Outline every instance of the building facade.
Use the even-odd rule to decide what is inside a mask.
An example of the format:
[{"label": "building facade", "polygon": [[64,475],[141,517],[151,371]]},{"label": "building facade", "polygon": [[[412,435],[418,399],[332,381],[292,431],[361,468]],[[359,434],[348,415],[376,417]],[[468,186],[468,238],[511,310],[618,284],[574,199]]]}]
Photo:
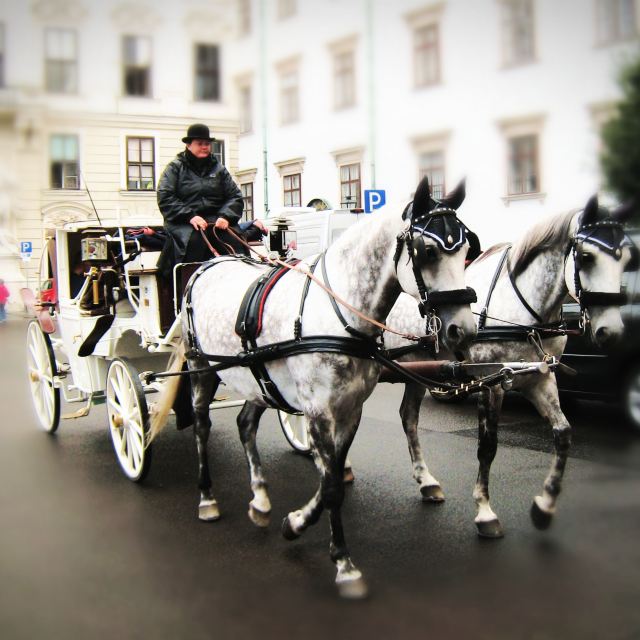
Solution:
[{"label": "building facade", "polygon": [[[100,220],[104,225],[143,216],[162,221],[156,205],[156,184],[165,165],[180,149],[189,123],[207,122],[217,140],[213,149],[232,171],[237,165],[237,111],[234,94],[222,71],[226,53],[224,43],[237,29],[236,3],[222,0],[146,1],[92,0],[8,0],[0,5],[0,165],[0,276],[8,282],[15,305],[20,285],[36,286],[36,275],[45,230],[71,220]],[[33,258],[27,262],[19,256],[19,242],[32,242]]]},{"label": "building facade", "polygon": [[612,112],[620,95],[616,77],[623,62],[638,51],[638,0],[360,0],[239,0],[242,27],[230,48],[227,70],[237,91],[240,122],[238,178],[245,193],[251,193],[256,216],[319,200],[333,207],[362,206],[364,189],[385,189],[387,205],[402,210],[423,174],[429,176],[436,197],[467,177],[467,199],[462,210],[463,220],[480,234],[483,246],[511,239],[545,215],[580,206],[602,186],[598,160],[600,125]]}]

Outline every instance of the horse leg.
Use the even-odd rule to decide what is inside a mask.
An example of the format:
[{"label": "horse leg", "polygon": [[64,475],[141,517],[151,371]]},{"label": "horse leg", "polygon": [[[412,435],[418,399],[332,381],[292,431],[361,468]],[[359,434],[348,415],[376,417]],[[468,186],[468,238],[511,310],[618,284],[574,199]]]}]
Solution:
[{"label": "horse leg", "polygon": [[[210,405],[219,383],[219,377],[214,372],[205,372],[192,376],[192,398],[194,410],[194,430],[198,459],[198,485],[200,492],[199,519],[205,521],[213,521],[219,519],[220,514],[217,502],[213,496],[211,479],[209,471],[207,447],[211,424],[210,415]],[[190,369],[205,367],[208,363],[198,360],[189,360]]]},{"label": "horse leg", "polygon": [[320,488],[303,509],[290,513],[283,521],[282,532],[285,538],[294,539],[300,535],[304,529],[318,521],[324,507],[329,511],[331,536],[330,549],[330,556],[337,568],[336,584],[341,596],[347,598],[364,598],[367,594],[367,587],[361,573],[352,561],[346,544],[341,515],[341,508],[344,497],[344,481],[345,459],[359,423],[359,419],[337,442],[335,436],[335,421],[325,417],[320,417],[310,420],[309,434],[313,444],[314,460],[321,474]]},{"label": "horse leg", "polygon": [[490,468],[497,450],[497,433],[498,421],[504,395],[504,390],[495,388],[483,388],[479,400],[479,437],[477,455],[479,462],[479,469],[476,483],[473,494],[478,509],[475,522],[479,536],[490,538],[498,538],[504,535],[500,522],[490,506],[488,489]]},{"label": "horse leg", "polygon": [[267,484],[262,471],[261,462],[256,443],[256,437],[259,421],[266,408],[246,401],[237,418],[237,423],[239,430],[240,438],[244,448],[250,474],[250,480],[253,497],[249,505],[248,515],[252,522],[260,527],[268,527],[271,505],[267,490]]},{"label": "horse leg", "polygon": [[535,496],[531,509],[531,518],[537,529],[547,529],[550,525],[556,509],[556,502],[561,489],[562,480],[566,464],[571,441],[571,427],[560,407],[557,387],[554,376],[544,376],[539,383],[522,390],[523,395],[529,399],[543,418],[550,424],[553,430],[555,453],[549,473],[545,480],[542,496]]},{"label": "horse leg", "polygon": [[438,480],[430,474],[422,452],[418,434],[418,426],[420,407],[426,393],[426,387],[412,383],[406,383],[402,402],[399,410],[409,449],[413,468],[413,477],[420,486],[423,501],[434,503],[442,503],[445,498]]}]

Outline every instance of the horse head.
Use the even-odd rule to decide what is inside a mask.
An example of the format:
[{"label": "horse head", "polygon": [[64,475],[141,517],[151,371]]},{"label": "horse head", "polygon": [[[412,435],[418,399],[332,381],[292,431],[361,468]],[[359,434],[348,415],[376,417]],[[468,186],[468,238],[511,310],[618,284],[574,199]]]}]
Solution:
[{"label": "horse head", "polygon": [[577,227],[569,249],[570,255],[565,264],[565,277],[568,289],[573,293],[580,304],[584,320],[590,326],[592,339],[600,346],[606,346],[621,338],[623,331],[623,324],[619,307],[626,302],[626,296],[621,291],[622,276],[624,271],[637,268],[638,250],[625,233],[623,224],[632,212],[632,207],[622,206],[611,212],[606,208],[598,204],[597,196],[593,196],[588,202],[577,223]]},{"label": "horse head", "polygon": [[[413,202],[405,209],[402,217],[408,221],[404,232],[399,236],[395,260],[398,279],[403,290],[418,300],[421,314],[426,317],[431,329],[439,329],[439,335],[449,349],[458,350],[474,338],[477,331],[469,304],[476,301],[475,291],[466,287],[464,279],[465,260],[469,247],[467,235],[468,229],[457,217],[457,210],[465,198],[464,180],[449,194],[441,200],[434,200],[431,195],[428,181],[426,177],[418,185]],[[400,260],[404,248],[407,253],[408,260]]]}]

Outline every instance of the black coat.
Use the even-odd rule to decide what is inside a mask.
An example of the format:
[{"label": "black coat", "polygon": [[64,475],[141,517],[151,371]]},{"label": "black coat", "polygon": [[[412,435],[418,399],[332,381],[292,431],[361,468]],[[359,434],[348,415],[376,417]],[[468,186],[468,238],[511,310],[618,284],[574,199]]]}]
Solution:
[{"label": "black coat", "polygon": [[157,192],[158,206],[164,218],[168,238],[162,251],[158,266],[161,273],[169,275],[174,265],[182,261],[189,261],[186,251],[191,236],[195,231],[189,222],[196,214],[213,223],[219,217],[225,217],[233,226],[239,222],[243,209],[243,201],[241,192],[224,166],[213,155],[201,162],[185,151],[180,153],[167,165],[159,181]]}]

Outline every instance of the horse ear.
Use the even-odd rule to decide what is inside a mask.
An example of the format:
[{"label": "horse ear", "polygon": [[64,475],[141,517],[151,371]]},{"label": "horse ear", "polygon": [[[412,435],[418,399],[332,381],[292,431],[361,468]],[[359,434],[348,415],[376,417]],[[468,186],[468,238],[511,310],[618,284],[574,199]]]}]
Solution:
[{"label": "horse ear", "polygon": [[425,175],[420,182],[416,190],[414,197],[412,209],[412,217],[425,214],[431,209],[431,199],[430,188],[428,179]]},{"label": "horse ear", "polygon": [[629,201],[619,206],[611,212],[611,218],[623,223],[629,220],[635,209],[635,201]]},{"label": "horse ear", "polygon": [[580,222],[580,226],[582,226],[596,222],[598,214],[599,207],[597,194],[594,194],[588,201],[584,209]]},{"label": "horse ear", "polygon": [[449,193],[441,200],[441,204],[449,208],[456,210],[460,207],[464,200],[466,196],[466,180],[462,179],[455,189]]}]

